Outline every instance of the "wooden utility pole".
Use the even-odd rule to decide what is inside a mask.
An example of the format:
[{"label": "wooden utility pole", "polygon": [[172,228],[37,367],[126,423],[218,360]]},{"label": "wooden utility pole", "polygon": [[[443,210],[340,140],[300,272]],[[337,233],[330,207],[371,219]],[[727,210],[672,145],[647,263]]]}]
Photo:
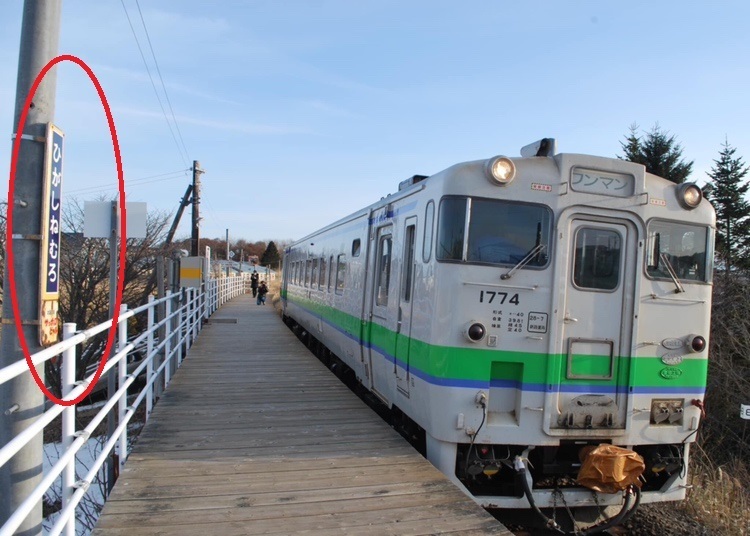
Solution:
[{"label": "wooden utility pole", "polygon": [[[7,209],[12,212],[15,285],[22,332],[31,353],[39,352],[40,264],[40,240],[42,220],[46,125],[54,120],[56,84],[56,67],[48,73],[38,88],[31,104],[23,132],[16,132],[26,99],[35,79],[49,61],[57,56],[61,14],[61,0],[26,0],[24,4],[20,46],[13,134],[22,137],[16,169],[14,204]],[[42,479],[43,439],[41,432],[0,469],[0,527],[4,524]],[[24,373],[0,387],[0,447],[5,445],[37,419],[44,411],[45,397],[30,373]],[[15,326],[12,304],[6,284],[2,318],[2,340],[0,348],[0,369],[24,358]],[[17,534],[42,534],[42,506],[41,501],[17,530]],[[36,368],[40,377],[44,379],[44,364]],[[7,284],[9,278],[9,266],[6,262],[4,276]]]},{"label": "wooden utility pole", "polygon": [[191,252],[191,256],[199,256],[200,240],[200,233],[199,228],[200,218],[199,214],[200,196],[200,175],[204,173],[204,170],[200,169],[200,163],[197,161],[193,161],[192,208],[192,217]]}]

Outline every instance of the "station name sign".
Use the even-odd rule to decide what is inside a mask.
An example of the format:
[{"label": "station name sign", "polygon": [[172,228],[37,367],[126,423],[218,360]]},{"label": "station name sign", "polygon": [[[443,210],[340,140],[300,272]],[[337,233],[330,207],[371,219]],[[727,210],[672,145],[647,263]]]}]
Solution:
[{"label": "station name sign", "polygon": [[50,122],[47,129],[42,208],[40,266],[40,342],[44,347],[58,342],[59,334],[58,306],[60,285],[60,261],[63,165],[63,155],[64,133]]}]

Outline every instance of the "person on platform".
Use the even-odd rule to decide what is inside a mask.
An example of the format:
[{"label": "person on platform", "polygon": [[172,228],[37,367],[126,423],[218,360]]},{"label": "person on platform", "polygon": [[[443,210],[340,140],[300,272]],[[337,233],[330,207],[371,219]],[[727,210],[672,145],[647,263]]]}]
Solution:
[{"label": "person on platform", "polygon": [[265,281],[261,281],[259,286],[257,290],[257,299],[256,301],[257,305],[265,305],[266,297],[267,292],[268,294],[268,288]]},{"label": "person on platform", "polygon": [[259,275],[255,269],[251,275],[251,284],[252,294],[254,298],[257,296],[259,281]]}]

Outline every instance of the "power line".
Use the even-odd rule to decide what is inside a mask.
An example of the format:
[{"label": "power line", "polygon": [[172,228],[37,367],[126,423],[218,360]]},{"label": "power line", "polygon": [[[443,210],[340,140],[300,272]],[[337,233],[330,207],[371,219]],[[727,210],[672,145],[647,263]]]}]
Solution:
[{"label": "power line", "polygon": [[180,155],[183,160],[183,164],[189,167],[189,157],[187,151],[183,149],[178,141],[171,123],[168,117],[152,75],[138,38],[124,2],[124,0],[121,1],[124,11],[138,48],[140,54],[153,88],[163,114],[171,134]]},{"label": "power line", "polygon": [[164,93],[171,115],[181,143],[186,155],[190,155],[188,151],[183,138],[167,91],[153,47],[150,37],[138,0],[135,0],[136,4],[149,46],[151,53]]},{"label": "power line", "polygon": [[[126,181],[126,185],[129,187],[136,187],[157,182],[161,182],[178,179],[185,177],[189,169],[185,170],[179,170],[167,173],[150,176]],[[106,191],[119,188],[118,184],[111,184],[113,185],[84,187],[67,191],[68,194],[81,193],[95,193],[99,191]]]}]

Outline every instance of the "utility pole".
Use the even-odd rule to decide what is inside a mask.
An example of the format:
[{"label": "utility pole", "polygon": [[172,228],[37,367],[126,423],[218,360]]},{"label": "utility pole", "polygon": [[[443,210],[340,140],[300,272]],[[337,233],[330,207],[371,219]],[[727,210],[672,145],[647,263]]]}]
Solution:
[{"label": "utility pole", "polygon": [[191,256],[199,256],[200,240],[200,233],[199,228],[200,218],[199,214],[200,196],[200,175],[206,172],[200,168],[200,163],[197,161],[193,161],[192,208],[192,217],[191,252]]},{"label": "utility pole", "polygon": [[226,275],[228,278],[230,275],[230,262],[231,262],[229,245],[229,229],[226,229],[226,258],[227,262]]},{"label": "utility pole", "polygon": [[[54,119],[56,84],[56,67],[48,73],[35,93],[23,132],[16,132],[26,98],[36,77],[48,62],[57,56],[61,14],[61,0],[47,1],[26,0],[24,4],[17,81],[13,134],[22,137],[16,171],[14,205],[8,207],[13,219],[13,248],[17,298],[23,335],[32,354],[40,350],[39,339],[40,279],[40,240],[42,219],[45,142],[47,124]],[[41,432],[0,469],[0,525],[4,524],[12,514],[42,479],[42,460],[43,442]],[[27,372],[0,387],[0,447],[5,445],[26,428],[44,411],[45,397],[31,374]],[[3,303],[2,342],[0,348],[0,369],[24,358],[15,325],[8,285]],[[42,534],[42,507],[41,501],[17,530],[17,534]],[[36,367],[40,377],[44,379],[44,364]],[[9,281],[7,262],[4,273],[5,281]]]}]

